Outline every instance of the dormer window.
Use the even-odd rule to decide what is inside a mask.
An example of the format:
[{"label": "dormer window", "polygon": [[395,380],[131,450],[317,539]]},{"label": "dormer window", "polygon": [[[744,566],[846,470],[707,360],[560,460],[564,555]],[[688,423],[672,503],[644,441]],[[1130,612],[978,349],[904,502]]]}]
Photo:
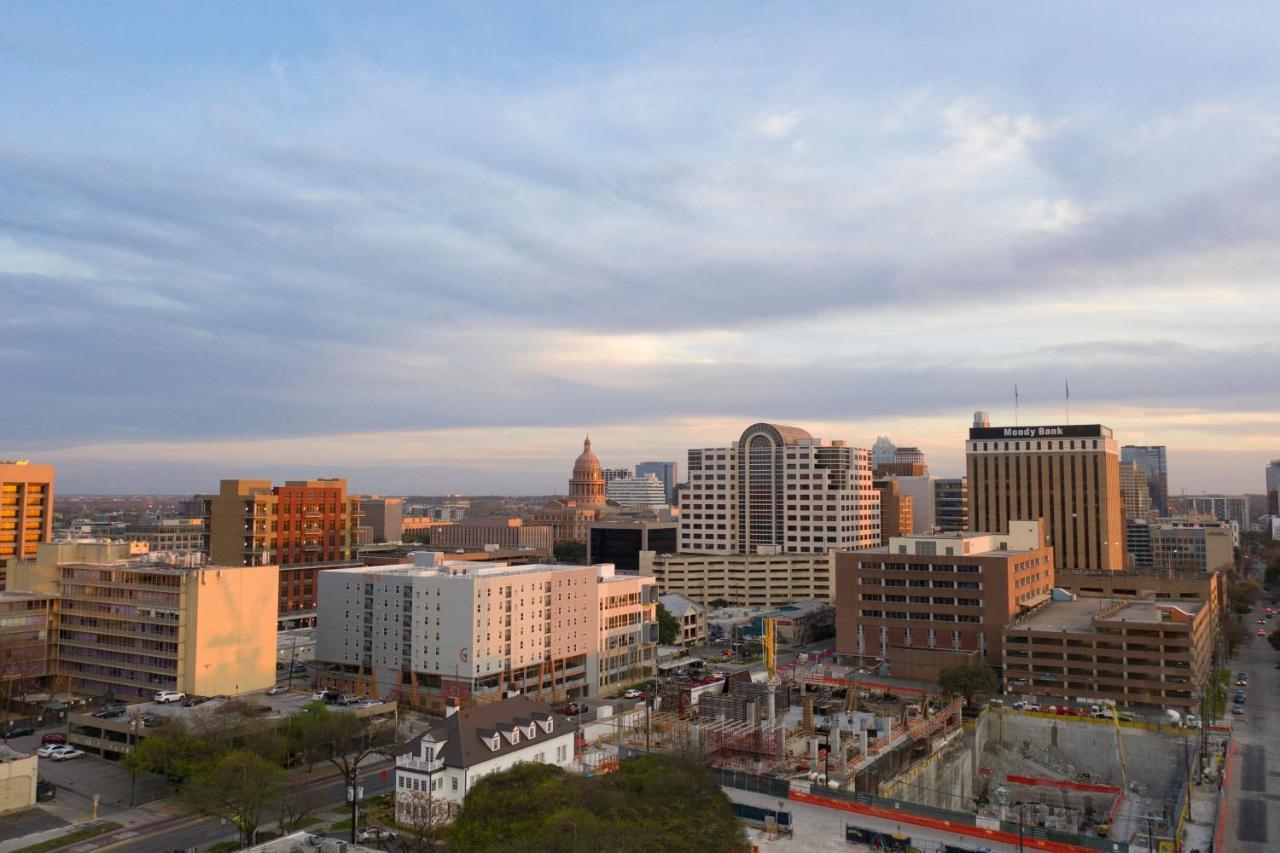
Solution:
[{"label": "dormer window", "polygon": [[537,736],[537,732],[536,725],[531,722],[526,730],[526,738],[532,739]]},{"label": "dormer window", "polygon": [[543,731],[549,734],[553,731],[554,725],[554,718],[549,716],[538,724],[542,727]]},{"label": "dormer window", "polygon": [[500,747],[500,735],[495,733],[492,738],[489,742],[489,746],[492,751],[497,751]]}]

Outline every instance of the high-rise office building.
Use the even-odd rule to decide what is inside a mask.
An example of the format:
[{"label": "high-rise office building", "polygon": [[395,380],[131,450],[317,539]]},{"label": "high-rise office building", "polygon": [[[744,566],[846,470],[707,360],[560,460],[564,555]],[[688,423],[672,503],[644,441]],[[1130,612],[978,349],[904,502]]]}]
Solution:
[{"label": "high-rise office building", "polygon": [[902,493],[897,481],[890,479],[878,479],[873,481],[873,485],[879,495],[880,507],[880,545],[887,545],[890,538],[909,535],[914,532],[913,501],[911,496]]},{"label": "high-rise office building", "polygon": [[316,601],[316,577],[320,570],[349,564],[355,559],[362,511],[359,498],[347,496],[344,478],[291,481],[277,487],[265,480],[222,480],[218,494],[204,496],[206,524],[206,549],[210,562],[221,565],[279,565],[279,615],[288,628],[314,623]]},{"label": "high-rise office building", "polygon": [[907,464],[923,466],[922,474],[927,474],[927,467],[923,452],[917,447],[897,447],[894,451],[893,462],[897,464]]},{"label": "high-rise office building", "polygon": [[627,509],[646,509],[666,507],[666,492],[656,475],[651,474],[644,477],[633,477],[617,478],[606,483],[606,494],[609,500]]},{"label": "high-rise office building", "polygon": [[51,540],[53,511],[55,467],[51,465],[33,465],[24,460],[14,461],[0,461],[0,567],[9,559],[27,559],[35,556],[39,543]]},{"label": "high-rise office building", "polygon": [[1124,568],[1124,514],[1120,496],[1118,447],[1109,428],[1097,424],[1012,427],[971,427],[966,448],[969,487],[970,530],[1004,531],[1012,519],[1043,518],[1047,541],[1053,547],[1058,567],[1068,569],[1120,570]]},{"label": "high-rise office building", "polygon": [[398,497],[383,497],[375,495],[365,497],[360,500],[360,506],[364,516],[364,525],[370,528],[372,536],[371,541],[377,543],[401,541],[403,528],[403,499]]},{"label": "high-rise office building", "polygon": [[1151,501],[1148,477],[1146,473],[1136,462],[1121,462],[1119,470],[1119,478],[1121,494],[1126,519],[1144,519],[1151,508]]},{"label": "high-rise office building", "polygon": [[1166,446],[1144,446],[1126,445],[1121,448],[1121,463],[1136,463],[1146,475],[1151,506],[1162,516],[1170,515]]},{"label": "high-rise office building", "polygon": [[821,440],[796,427],[757,423],[745,430],[738,442],[728,447],[689,450],[689,489],[680,496],[681,551],[693,553],[755,553],[760,550],[811,553],[872,547],[879,544],[879,505],[872,481],[869,451],[850,447],[845,442]]},{"label": "high-rise office building", "polygon": [[1265,473],[1267,502],[1267,514],[1273,516],[1280,516],[1280,459],[1270,461]]},{"label": "high-rise office building", "polygon": [[1240,530],[1244,531],[1250,529],[1249,506],[1248,498],[1243,495],[1187,495],[1182,498],[1187,515],[1200,515],[1223,521],[1236,522]]},{"label": "high-rise office building", "polygon": [[633,474],[632,470],[627,468],[602,468],[601,474],[606,484],[614,480],[631,478]]},{"label": "high-rise office building", "polygon": [[968,521],[968,484],[966,476],[958,478],[941,478],[933,480],[934,492],[934,526],[945,532],[965,532],[969,530]]},{"label": "high-rise office building", "polygon": [[678,483],[678,464],[673,461],[649,461],[636,464],[636,477],[644,477],[651,474],[657,476],[662,483],[666,496],[666,503],[671,506],[677,505],[675,498],[675,489]]},{"label": "high-rise office building", "polygon": [[879,436],[873,444],[870,451],[871,462],[873,466],[887,463],[891,463],[895,461],[895,455],[896,445],[886,436]]}]

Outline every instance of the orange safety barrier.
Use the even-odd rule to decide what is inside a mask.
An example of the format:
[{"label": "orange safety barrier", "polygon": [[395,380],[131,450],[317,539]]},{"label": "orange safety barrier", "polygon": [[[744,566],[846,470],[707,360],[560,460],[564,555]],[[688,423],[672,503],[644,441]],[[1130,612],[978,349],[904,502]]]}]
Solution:
[{"label": "orange safety barrier", "polygon": [[1025,835],[990,829],[918,815],[903,811],[865,804],[828,798],[798,791],[790,791],[789,799],[818,806],[852,812],[974,838],[992,840],[1007,844],[1021,844],[1026,849],[1044,850],[1050,853],[1098,853],[1094,849],[1077,845],[1033,838]]}]

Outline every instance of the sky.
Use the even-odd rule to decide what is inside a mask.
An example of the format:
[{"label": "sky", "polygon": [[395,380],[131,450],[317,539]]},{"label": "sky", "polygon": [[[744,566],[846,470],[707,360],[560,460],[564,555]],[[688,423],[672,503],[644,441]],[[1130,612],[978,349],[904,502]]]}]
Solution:
[{"label": "sky", "polygon": [[1011,424],[1016,384],[1022,424],[1064,422],[1069,381],[1071,422],[1108,424],[1122,443],[1168,445],[1171,491],[1262,491],[1265,462],[1280,455],[1280,204],[1280,9],[1258,4],[650,3],[0,3],[0,456],[57,464],[61,493],[214,491],[218,478],[346,476],[357,491],[420,494],[561,492],[586,433],[606,466],[684,457],[686,448],[727,445],[754,421],[784,422],[868,448],[878,434],[923,449],[937,475],[959,474],[973,411]]}]

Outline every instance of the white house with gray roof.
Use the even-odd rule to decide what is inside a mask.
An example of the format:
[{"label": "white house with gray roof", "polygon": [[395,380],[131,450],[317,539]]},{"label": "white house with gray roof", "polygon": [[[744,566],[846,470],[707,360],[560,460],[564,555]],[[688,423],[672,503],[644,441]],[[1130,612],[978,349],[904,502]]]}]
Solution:
[{"label": "white house with gray roof", "polygon": [[444,808],[451,817],[461,805],[471,787],[483,777],[524,762],[548,763],[567,768],[574,761],[574,742],[578,726],[568,718],[555,712],[547,705],[524,696],[514,697],[457,710],[408,743],[404,752],[396,757],[396,804],[398,822],[415,824],[415,810]]}]

